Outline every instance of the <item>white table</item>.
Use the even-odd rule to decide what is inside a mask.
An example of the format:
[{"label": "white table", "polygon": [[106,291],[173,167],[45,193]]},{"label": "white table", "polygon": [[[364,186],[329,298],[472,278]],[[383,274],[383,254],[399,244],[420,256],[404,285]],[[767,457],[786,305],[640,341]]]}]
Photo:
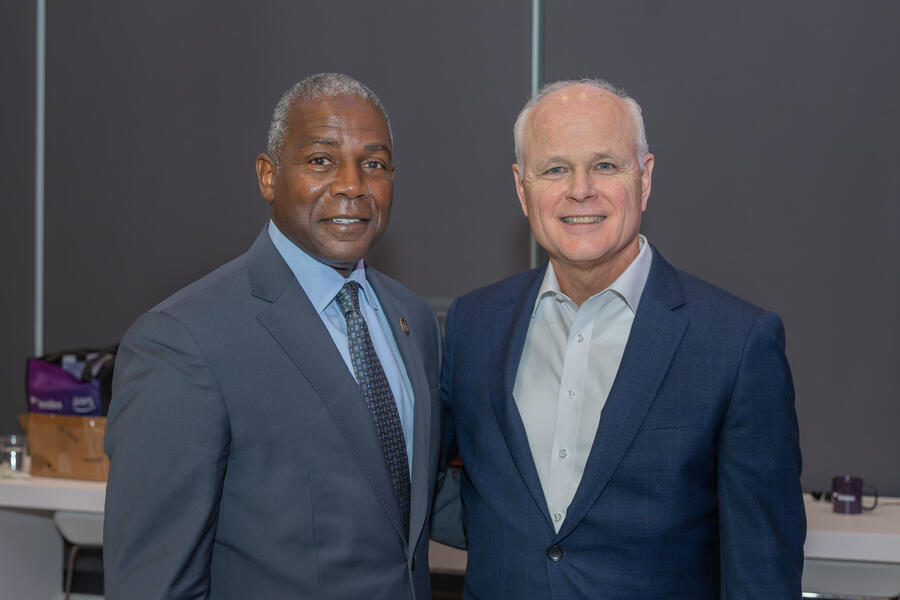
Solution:
[{"label": "white table", "polygon": [[[0,479],[0,579],[3,583],[3,597],[27,600],[61,600],[63,596],[63,534],[69,540],[82,545],[100,545],[102,541],[102,521],[105,498],[105,483],[40,477],[33,477],[27,480]],[[72,600],[97,600],[100,596],[72,594]]]},{"label": "white table", "polygon": [[465,572],[467,556],[466,551],[458,549],[435,542],[431,542],[429,550],[429,559],[430,569],[432,572],[458,575],[462,576]]},{"label": "white table", "polygon": [[892,598],[900,596],[900,498],[881,498],[877,509],[856,515],[834,514],[831,502],[817,501],[807,494],[804,499],[806,508],[808,529],[805,547],[804,591],[853,596],[867,596],[879,598]]}]

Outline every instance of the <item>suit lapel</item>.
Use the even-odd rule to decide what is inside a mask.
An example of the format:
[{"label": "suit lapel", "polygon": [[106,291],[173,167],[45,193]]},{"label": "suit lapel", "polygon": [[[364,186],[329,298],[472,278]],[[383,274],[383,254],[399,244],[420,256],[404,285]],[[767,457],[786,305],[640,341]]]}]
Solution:
[{"label": "suit lapel", "polygon": [[404,333],[400,327],[401,318],[408,320],[409,316],[407,310],[395,296],[390,293],[380,280],[377,272],[367,267],[367,277],[379,300],[400,353],[408,376],[414,397],[413,442],[412,469],[410,475],[411,487],[409,540],[417,540],[424,524],[431,490],[429,483],[429,469],[430,445],[438,442],[430,439],[431,408],[429,384],[426,379],[424,361],[415,341],[423,332]]},{"label": "suit lapel", "polygon": [[612,389],[604,406],[595,439],[579,486],[557,538],[565,537],[576,527],[605,488],[638,431],[654,399],[688,325],[687,321],[672,310],[685,303],[676,272],[654,249],[652,266]]},{"label": "suit lapel", "polygon": [[532,455],[525,428],[513,396],[515,381],[536,297],[546,269],[546,267],[533,271],[533,276],[519,292],[510,295],[509,303],[499,310],[496,318],[494,339],[497,344],[500,371],[503,375],[498,385],[502,388],[491,394],[499,426],[515,465],[525,485],[548,524],[552,527],[546,501]]},{"label": "suit lapel", "polygon": [[372,486],[375,494],[399,534],[402,528],[399,509],[392,490],[390,474],[385,463],[369,412],[355,382],[316,311],[264,230],[248,253],[248,266],[253,294],[272,303],[271,307],[259,314],[257,319],[279,344],[307,380],[336,423],[352,453]]}]

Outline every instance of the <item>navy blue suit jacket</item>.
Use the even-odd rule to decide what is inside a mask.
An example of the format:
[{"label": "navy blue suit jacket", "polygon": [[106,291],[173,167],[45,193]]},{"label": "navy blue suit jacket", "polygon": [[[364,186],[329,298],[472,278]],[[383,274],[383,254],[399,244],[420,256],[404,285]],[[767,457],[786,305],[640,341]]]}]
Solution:
[{"label": "navy blue suit jacket", "polygon": [[536,598],[560,600],[579,599],[800,599],[805,517],[799,480],[801,465],[792,379],[784,351],[784,333],[780,319],[669,265],[655,249],[651,269],[614,384],[605,406],[581,482],[559,532],[555,532],[512,392],[530,318],[545,268],[529,271],[461,297],[452,305],[447,318],[442,383],[448,445],[456,444],[463,461],[462,491],[468,547],[465,598],[487,600]]}]

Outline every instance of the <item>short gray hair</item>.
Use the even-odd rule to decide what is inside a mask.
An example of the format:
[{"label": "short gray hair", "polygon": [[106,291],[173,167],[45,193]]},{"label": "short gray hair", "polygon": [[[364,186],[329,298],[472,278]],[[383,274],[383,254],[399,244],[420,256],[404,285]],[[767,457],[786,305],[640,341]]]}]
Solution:
[{"label": "short gray hair", "polygon": [[644,160],[649,151],[643,119],[641,106],[621,88],[605,80],[597,78],[586,78],[575,80],[564,80],[546,84],[528,100],[520,112],[514,125],[514,142],[516,161],[521,167],[523,163],[523,138],[525,124],[533,108],[546,97],[553,92],[575,85],[585,85],[601,89],[616,95],[624,100],[633,118],[636,128],[636,152],[641,170],[643,170]]},{"label": "short gray hair", "polygon": [[392,146],[393,140],[389,119],[383,104],[377,96],[368,86],[349,76],[341,73],[319,73],[307,77],[295,84],[284,93],[274,109],[268,134],[267,153],[278,166],[288,128],[288,123],[292,107],[298,102],[304,102],[345,95],[352,95],[369,101],[384,115]]}]

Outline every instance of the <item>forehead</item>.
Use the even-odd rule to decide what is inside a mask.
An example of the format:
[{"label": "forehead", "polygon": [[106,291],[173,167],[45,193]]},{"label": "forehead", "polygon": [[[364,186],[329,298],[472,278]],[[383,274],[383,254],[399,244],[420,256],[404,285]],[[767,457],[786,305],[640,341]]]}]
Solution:
[{"label": "forehead", "polygon": [[292,106],[289,121],[289,135],[306,137],[312,135],[320,135],[338,138],[354,138],[366,143],[377,143],[390,147],[390,137],[385,116],[372,102],[354,95],[342,95],[297,102]]},{"label": "forehead", "polygon": [[636,126],[631,112],[623,99],[605,90],[585,85],[573,85],[551,93],[536,105],[528,117],[523,143],[524,154],[535,154],[569,152],[588,150],[595,152],[634,154],[636,150]]}]

